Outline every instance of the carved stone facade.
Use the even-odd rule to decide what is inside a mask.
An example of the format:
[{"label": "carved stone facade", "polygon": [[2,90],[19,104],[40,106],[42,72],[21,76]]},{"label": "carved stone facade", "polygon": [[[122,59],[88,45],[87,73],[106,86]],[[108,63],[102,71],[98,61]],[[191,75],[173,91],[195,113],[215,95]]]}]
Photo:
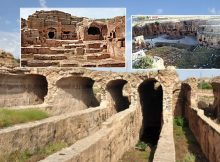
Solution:
[{"label": "carved stone facade", "polygon": [[33,14],[29,16],[27,20],[21,18],[21,62],[22,66],[35,67],[49,66],[72,67],[125,67],[125,16],[120,16],[110,19],[96,19],[92,20],[84,17],[77,17],[64,12],[55,10],[51,11],[41,11],[37,11]]}]

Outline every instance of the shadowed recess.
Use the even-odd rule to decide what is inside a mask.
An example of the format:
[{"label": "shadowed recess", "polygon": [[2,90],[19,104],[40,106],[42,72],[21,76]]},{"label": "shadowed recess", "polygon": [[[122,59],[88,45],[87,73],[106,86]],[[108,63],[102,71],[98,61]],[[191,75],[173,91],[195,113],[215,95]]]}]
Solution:
[{"label": "shadowed recess", "polygon": [[118,79],[119,80],[114,80],[110,81],[107,85],[107,90],[110,94],[113,101],[114,101],[114,105],[117,112],[123,111],[124,110],[128,108],[130,104],[130,102],[128,98],[128,97],[123,95],[123,88],[126,83],[127,85],[127,81],[126,80]]},{"label": "shadowed recess", "polygon": [[57,97],[55,102],[60,106],[58,107],[72,107],[76,110],[80,110],[85,109],[91,107],[95,107],[99,106],[99,103],[93,91],[93,86],[94,82],[95,81],[90,78],[86,77],[74,77],[73,76],[69,77],[63,78],[57,81],[57,83],[56,83],[59,88]]},{"label": "shadowed recess", "polygon": [[162,125],[162,115],[163,93],[162,86],[156,80],[152,79],[153,80],[147,80],[142,83],[141,84],[138,89],[142,111],[143,116],[142,127],[140,135],[140,139],[145,142],[153,145],[157,144],[159,137]]},{"label": "shadowed recess", "polygon": [[48,84],[45,76],[39,75],[32,74],[28,75],[0,75],[0,106],[3,107],[17,106],[30,105],[40,104],[44,102],[44,98],[47,94],[48,88]]}]

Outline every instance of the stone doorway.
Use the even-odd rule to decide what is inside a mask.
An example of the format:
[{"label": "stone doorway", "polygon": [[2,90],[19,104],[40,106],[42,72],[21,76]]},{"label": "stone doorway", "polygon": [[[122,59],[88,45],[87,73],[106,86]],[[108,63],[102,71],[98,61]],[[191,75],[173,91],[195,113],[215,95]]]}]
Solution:
[{"label": "stone doorway", "polygon": [[55,37],[55,33],[53,32],[49,32],[48,35],[49,38],[52,39]]},{"label": "stone doorway", "polygon": [[153,145],[156,145],[158,141],[162,125],[162,117],[163,97],[163,92],[162,87],[159,82],[154,79],[149,79],[151,80],[146,80],[140,85],[138,89],[139,93],[141,106],[143,118],[142,122],[142,126],[140,134],[140,140],[146,142],[144,143],[149,143]]},{"label": "stone doorway", "polygon": [[88,35],[100,35],[101,33],[99,28],[97,27],[89,27],[88,31]]}]

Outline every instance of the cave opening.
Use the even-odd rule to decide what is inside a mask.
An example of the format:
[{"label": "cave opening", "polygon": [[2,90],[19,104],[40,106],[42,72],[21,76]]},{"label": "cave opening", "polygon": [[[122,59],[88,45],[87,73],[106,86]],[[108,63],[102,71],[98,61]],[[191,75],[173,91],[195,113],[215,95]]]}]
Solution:
[{"label": "cave opening", "polygon": [[28,87],[34,92],[37,97],[34,102],[37,103],[43,103],[44,101],[44,97],[47,95],[48,91],[48,83],[46,77],[42,75],[28,74],[30,75],[26,75],[28,76],[26,77],[29,82]]},{"label": "cave opening", "polygon": [[99,35],[101,33],[99,28],[97,27],[89,27],[88,32],[89,35]]},{"label": "cave opening", "polygon": [[114,104],[115,110],[118,112],[122,111],[128,108],[129,108],[130,102],[128,96],[124,96],[123,93],[123,89],[124,87],[127,83],[127,81],[122,79],[116,79],[118,80],[114,80],[110,81],[107,85],[107,88],[106,88],[109,93],[110,93],[112,100]]},{"label": "cave opening", "polygon": [[55,33],[53,32],[49,32],[48,35],[49,38],[52,39],[55,37]]},{"label": "cave opening", "polygon": [[92,107],[96,107],[100,105],[100,104],[97,98],[96,97],[93,86],[95,82],[94,80],[88,77],[78,77],[70,76],[72,77],[61,78],[61,79],[57,81],[56,85],[57,85],[59,89],[57,93],[58,93],[56,101],[56,105],[60,107],[61,108],[70,108],[72,112],[73,111],[81,110],[86,109]]},{"label": "cave opening", "polygon": [[142,126],[140,134],[140,140],[146,142],[144,143],[149,143],[153,145],[156,145],[158,141],[160,133],[162,126],[162,117],[163,97],[163,92],[162,87],[160,83],[154,79],[153,80],[149,79],[151,80],[146,80],[142,83],[141,84],[138,89],[142,111],[143,118],[142,122]]}]

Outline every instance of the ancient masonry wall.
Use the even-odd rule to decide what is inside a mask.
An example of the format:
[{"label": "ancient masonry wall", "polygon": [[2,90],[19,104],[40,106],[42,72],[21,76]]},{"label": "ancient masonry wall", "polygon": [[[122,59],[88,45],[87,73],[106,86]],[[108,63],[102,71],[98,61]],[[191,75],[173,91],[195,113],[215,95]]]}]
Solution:
[{"label": "ancient masonry wall", "polygon": [[[132,74],[94,71],[77,68],[78,69],[66,68],[65,69],[59,68],[24,68],[20,69],[13,69],[9,70],[1,69],[1,74],[15,77],[20,76],[38,75],[46,77],[47,85],[47,94],[44,98],[43,105],[50,107],[50,112],[53,116],[43,120],[24,124],[20,124],[0,130],[0,143],[4,143],[0,147],[0,157],[16,150],[34,149],[43,147],[50,143],[58,141],[66,141],[70,146],[48,157],[45,161],[95,161],[100,162],[104,161],[115,162],[121,158],[125,151],[135,146],[139,139],[143,119],[139,94],[138,89],[141,83],[146,80],[156,79],[162,85],[163,91],[163,101],[162,128],[157,148],[154,157],[155,161],[164,161],[175,162],[175,151],[173,138],[172,97],[172,91],[175,84],[178,80],[175,71],[171,70],[164,70],[156,72],[142,73]],[[91,86],[95,97],[100,101],[100,106],[92,108],[93,106],[83,103],[84,98],[79,98],[77,105],[84,104],[81,110],[76,109],[75,100],[65,97],[71,94],[66,90],[69,85],[73,91],[78,92],[79,88],[84,92],[86,86],[91,92]],[[56,106],[58,102],[57,95],[62,95],[61,99],[71,100],[72,105],[69,107],[66,105],[60,108]],[[122,103],[114,99],[115,95],[120,97],[126,102]],[[122,110],[116,110],[116,106],[124,106]],[[118,92],[119,85],[122,92]],[[169,145],[169,150],[167,153],[167,145]],[[18,106],[22,106],[23,103],[19,103]]]},{"label": "ancient masonry wall", "polygon": [[27,149],[32,151],[38,148],[41,148],[50,143],[61,141],[65,142],[70,145],[74,143],[78,140],[83,138],[99,130],[101,123],[107,119],[111,114],[105,106],[101,106],[103,107],[98,107],[93,109],[89,109],[75,113],[64,114],[59,116],[50,117],[50,118],[39,121],[33,123],[21,124],[0,130],[0,156],[2,157],[13,152],[17,150],[24,151]]},{"label": "ancient masonry wall", "polygon": [[[197,80],[193,78],[187,80],[182,83],[182,90],[179,100],[181,100],[183,104],[185,102],[185,106],[182,105],[182,112],[178,111],[181,112],[175,115],[183,114],[187,119],[189,124],[189,126],[194,135],[196,139],[200,145],[203,152],[209,161],[215,162],[219,162],[220,156],[220,128],[218,124],[217,124],[211,119],[204,115],[204,111],[200,109],[198,109],[197,104],[197,94],[196,96],[197,88]],[[179,108],[181,107],[176,107]]]}]

